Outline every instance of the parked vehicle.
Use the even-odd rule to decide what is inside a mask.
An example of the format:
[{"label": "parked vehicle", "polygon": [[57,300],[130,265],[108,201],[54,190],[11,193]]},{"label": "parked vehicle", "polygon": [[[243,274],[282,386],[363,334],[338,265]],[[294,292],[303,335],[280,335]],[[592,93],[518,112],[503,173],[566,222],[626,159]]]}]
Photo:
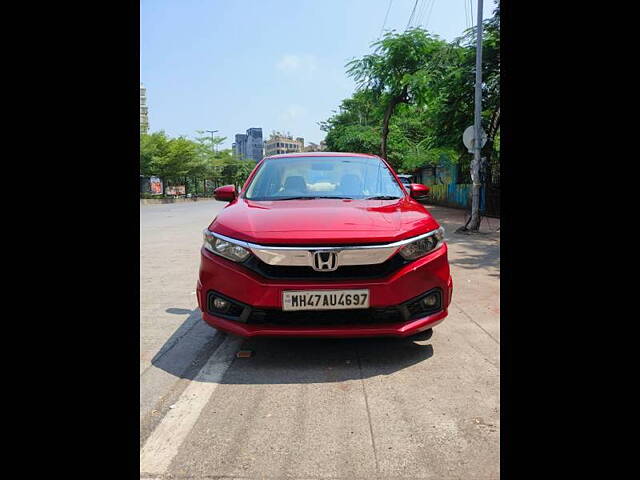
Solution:
[{"label": "parked vehicle", "polygon": [[412,190],[416,190],[422,193],[419,196],[420,200],[424,200],[428,194],[430,190],[428,186],[421,184],[413,183],[413,175],[407,174],[399,174],[398,177],[402,183],[405,188],[407,189],[410,194]]},{"label": "parked vehicle", "polygon": [[443,229],[424,207],[415,200],[425,192],[420,187],[406,191],[392,168],[380,157],[362,154],[320,152],[277,155],[265,158],[255,166],[240,195],[233,185],[216,188],[215,199],[230,202],[205,230],[197,290],[197,299],[205,321],[216,328],[242,336],[312,336],[317,337],[408,336],[421,332],[430,333],[430,329],[445,319],[452,294],[452,284]]},{"label": "parked vehicle", "polygon": [[398,177],[403,184],[404,185],[409,185],[413,183],[413,176],[409,174],[398,174]]}]

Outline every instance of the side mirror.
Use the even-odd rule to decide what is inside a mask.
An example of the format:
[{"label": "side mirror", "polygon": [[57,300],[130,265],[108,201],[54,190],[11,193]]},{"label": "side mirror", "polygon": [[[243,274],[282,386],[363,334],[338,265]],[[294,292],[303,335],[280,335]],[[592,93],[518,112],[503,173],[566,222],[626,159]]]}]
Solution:
[{"label": "side mirror", "polygon": [[228,185],[219,187],[214,190],[214,198],[219,201],[223,201],[230,202],[234,200],[237,196],[236,189],[234,185]]},{"label": "side mirror", "polygon": [[425,198],[428,193],[429,193],[430,189],[428,186],[421,184],[416,184],[412,183],[411,185],[410,183],[410,196],[415,199]]}]

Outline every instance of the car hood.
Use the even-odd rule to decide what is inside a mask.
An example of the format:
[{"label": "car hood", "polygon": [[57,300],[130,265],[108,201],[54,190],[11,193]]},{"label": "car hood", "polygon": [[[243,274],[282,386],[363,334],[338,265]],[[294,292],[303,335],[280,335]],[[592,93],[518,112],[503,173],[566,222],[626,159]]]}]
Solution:
[{"label": "car hood", "polygon": [[437,228],[438,224],[422,205],[406,196],[398,200],[362,200],[326,199],[275,201],[253,201],[240,198],[225,207],[208,227],[211,231],[234,238],[254,243],[267,245],[300,244],[358,244],[391,242],[415,236]]}]

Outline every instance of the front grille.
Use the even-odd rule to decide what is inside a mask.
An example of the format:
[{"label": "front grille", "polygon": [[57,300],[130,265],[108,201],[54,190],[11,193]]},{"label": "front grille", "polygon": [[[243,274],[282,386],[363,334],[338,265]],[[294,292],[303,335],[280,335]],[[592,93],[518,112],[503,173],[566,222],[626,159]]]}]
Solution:
[{"label": "front grille", "polygon": [[251,270],[268,279],[309,280],[319,281],[326,280],[337,280],[379,278],[383,278],[393,273],[409,262],[404,260],[400,255],[395,255],[388,260],[380,264],[364,265],[340,266],[337,270],[328,272],[319,272],[308,266],[276,266],[267,264],[256,257],[252,256],[245,262],[241,264]]},{"label": "front grille", "polygon": [[248,318],[247,324],[260,325],[282,325],[315,326],[360,325],[365,325],[402,322],[404,318],[400,308],[389,308],[377,309],[373,308],[360,310],[355,309],[345,310],[310,311],[297,311],[287,312],[277,309],[253,309]]}]

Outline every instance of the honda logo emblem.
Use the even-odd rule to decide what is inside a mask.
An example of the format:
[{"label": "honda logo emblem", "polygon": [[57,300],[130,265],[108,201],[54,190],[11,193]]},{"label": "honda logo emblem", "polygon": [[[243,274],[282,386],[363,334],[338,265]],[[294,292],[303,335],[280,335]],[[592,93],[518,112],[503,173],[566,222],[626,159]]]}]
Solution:
[{"label": "honda logo emblem", "polygon": [[336,252],[330,251],[317,251],[313,253],[313,265],[314,270],[327,272],[330,271],[335,271],[338,267],[337,256]]}]

